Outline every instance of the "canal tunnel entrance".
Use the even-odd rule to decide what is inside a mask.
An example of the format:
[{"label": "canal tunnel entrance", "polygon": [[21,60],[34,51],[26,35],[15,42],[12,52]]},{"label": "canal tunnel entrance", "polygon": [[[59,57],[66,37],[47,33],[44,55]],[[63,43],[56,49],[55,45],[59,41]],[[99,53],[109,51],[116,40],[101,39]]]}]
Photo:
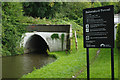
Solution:
[{"label": "canal tunnel entrance", "polygon": [[49,48],[45,40],[40,36],[36,34],[34,34],[34,35],[30,37],[26,43],[25,48],[27,51],[26,53],[36,53],[45,54],[49,54],[47,52],[47,48],[49,51]]}]

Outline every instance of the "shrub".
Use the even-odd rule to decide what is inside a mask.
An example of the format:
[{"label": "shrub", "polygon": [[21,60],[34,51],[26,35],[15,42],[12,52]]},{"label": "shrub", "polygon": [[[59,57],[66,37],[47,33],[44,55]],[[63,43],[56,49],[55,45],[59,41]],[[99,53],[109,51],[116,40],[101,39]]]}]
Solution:
[{"label": "shrub", "polygon": [[21,49],[19,45],[21,38],[22,35],[25,31],[24,27],[21,22],[22,20],[23,14],[22,3],[16,2],[18,3],[14,2],[6,2],[2,3],[2,55],[5,56],[15,55],[18,54],[23,51],[22,47]]}]

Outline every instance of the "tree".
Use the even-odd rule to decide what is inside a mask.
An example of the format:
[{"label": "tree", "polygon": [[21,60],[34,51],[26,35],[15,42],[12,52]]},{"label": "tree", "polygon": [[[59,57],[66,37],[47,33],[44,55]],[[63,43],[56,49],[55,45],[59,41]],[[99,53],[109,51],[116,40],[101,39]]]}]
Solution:
[{"label": "tree", "polygon": [[115,14],[120,13],[120,2],[101,2],[102,6],[114,5],[114,12]]},{"label": "tree", "polygon": [[55,2],[25,2],[24,4],[23,2],[24,12],[25,10],[25,15],[34,17],[38,17],[42,18],[47,17],[45,18],[53,17],[55,13],[59,8],[60,7],[58,7],[60,3],[55,3],[57,2],[53,3]]}]

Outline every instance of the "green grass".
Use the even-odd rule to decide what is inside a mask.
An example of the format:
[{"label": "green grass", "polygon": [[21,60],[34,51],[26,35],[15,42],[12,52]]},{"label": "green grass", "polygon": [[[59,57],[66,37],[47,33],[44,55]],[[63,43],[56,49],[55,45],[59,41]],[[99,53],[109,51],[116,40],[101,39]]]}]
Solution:
[{"label": "green grass", "polygon": [[[27,73],[29,74],[23,76],[22,78],[72,78],[72,76],[76,76],[78,78],[87,78],[86,75],[87,77],[86,71],[87,73],[86,66],[86,50],[87,49],[83,48],[83,37],[79,37],[81,38],[78,38],[78,50],[75,49],[75,46],[72,47],[72,52],[70,54],[66,54],[66,52],[62,51],[64,52],[52,52],[48,54],[53,55],[58,59],[56,61],[45,66],[40,69],[37,69],[30,73]],[[96,53],[98,49],[94,48],[96,49],[90,49],[90,78],[109,78],[111,77],[110,73],[111,75],[110,60],[110,49],[101,49],[101,51],[97,57],[95,59]],[[118,61],[117,63],[118,59],[118,54],[116,53],[118,53],[115,49],[115,55],[114,53],[115,59],[115,76],[117,79],[118,69]],[[75,42],[73,39],[73,46]],[[81,69],[82,71],[80,74]]]},{"label": "green grass", "polygon": [[[119,54],[117,55],[119,56],[118,59],[118,64],[119,62],[118,66],[119,68],[120,64],[120,48],[118,51]],[[118,77],[120,80],[120,69],[118,69]]]},{"label": "green grass", "polygon": [[[98,55],[96,59],[95,59],[93,63],[91,63],[90,68],[90,78],[111,78],[111,50],[109,49],[101,49],[99,56]],[[114,50],[114,65],[115,69],[114,67],[115,73],[115,78],[118,78],[118,51],[116,47]],[[85,69],[85,71],[83,73],[78,76],[78,78],[85,78],[87,73]],[[93,52],[90,52],[90,56],[92,53]]]}]

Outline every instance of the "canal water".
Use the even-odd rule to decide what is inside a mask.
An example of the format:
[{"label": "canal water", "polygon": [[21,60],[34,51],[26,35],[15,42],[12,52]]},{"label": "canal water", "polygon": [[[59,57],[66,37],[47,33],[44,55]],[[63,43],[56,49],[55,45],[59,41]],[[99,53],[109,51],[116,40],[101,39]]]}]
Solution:
[{"label": "canal water", "polygon": [[19,78],[23,76],[23,75],[31,72],[35,69],[33,68],[37,68],[37,69],[42,67],[46,65],[47,64],[51,63],[51,62],[55,61],[55,58],[42,54],[33,53],[35,54],[31,53],[33,54],[26,54],[15,56],[6,57],[2,57],[2,78]]}]

